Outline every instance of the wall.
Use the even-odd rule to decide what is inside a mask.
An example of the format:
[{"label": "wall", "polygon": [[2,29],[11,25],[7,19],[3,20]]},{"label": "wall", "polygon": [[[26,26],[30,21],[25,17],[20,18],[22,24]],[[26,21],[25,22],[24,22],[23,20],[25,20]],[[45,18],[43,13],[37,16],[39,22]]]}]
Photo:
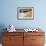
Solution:
[{"label": "wall", "polygon": [[[28,28],[31,27],[29,28],[33,27],[32,28],[36,27],[34,28],[38,27],[42,28],[46,33],[46,0],[0,0],[0,28],[1,26],[0,30],[0,32],[3,26],[3,28],[9,26],[7,25],[12,24],[17,28]],[[32,7],[34,7],[34,20],[17,20],[17,7],[26,7],[24,6],[29,7],[27,6]]]},{"label": "wall", "polygon": [[[46,27],[46,20],[45,22],[46,18],[46,7],[45,3],[46,5],[46,0],[42,1],[44,0],[1,0],[1,11],[0,20],[0,24],[3,24],[7,26],[7,25],[11,24],[15,25],[15,27],[19,28],[19,27],[23,28],[27,27],[25,28],[34,27],[39,27],[39,25],[43,27]],[[26,7],[24,6],[28,7],[28,6],[30,7],[34,7],[34,20],[17,20],[17,7]]]},{"label": "wall", "polygon": [[[6,26],[10,24],[16,25],[14,26],[17,28],[28,28],[31,27],[29,28],[34,27],[40,27],[38,26],[46,27],[46,20],[45,22],[46,18],[46,7],[45,3],[46,5],[46,0],[1,0],[1,10],[0,21],[0,25],[3,24]],[[17,7],[24,7],[25,6],[29,7],[27,6],[32,7],[34,7],[34,20],[17,20]]]}]

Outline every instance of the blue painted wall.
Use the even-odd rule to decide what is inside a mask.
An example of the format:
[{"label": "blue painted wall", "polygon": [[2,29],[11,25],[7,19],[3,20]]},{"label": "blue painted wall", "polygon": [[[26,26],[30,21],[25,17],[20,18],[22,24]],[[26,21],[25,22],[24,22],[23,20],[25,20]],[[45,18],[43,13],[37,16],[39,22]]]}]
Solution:
[{"label": "blue painted wall", "polygon": [[[0,9],[1,7],[0,12],[1,12],[0,15],[0,26],[1,24],[6,26],[10,24],[12,24],[17,28],[27,28],[31,27],[29,28],[34,27],[40,27],[38,26],[46,27],[46,0],[0,0]],[[17,7],[34,7],[34,20],[17,20]]]}]

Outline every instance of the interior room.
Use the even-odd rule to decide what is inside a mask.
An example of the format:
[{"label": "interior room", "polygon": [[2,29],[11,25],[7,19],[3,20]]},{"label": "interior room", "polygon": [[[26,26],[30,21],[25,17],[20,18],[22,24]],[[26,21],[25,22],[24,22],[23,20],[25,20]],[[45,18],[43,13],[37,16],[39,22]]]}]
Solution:
[{"label": "interior room", "polygon": [[[30,43],[30,44],[28,44],[29,41],[26,40],[27,37],[25,38],[26,32],[28,34],[28,31],[29,31],[29,35],[32,35],[32,36],[35,35],[36,36],[37,35],[38,37],[36,37],[36,38],[38,38],[39,36],[44,36],[41,38],[42,40],[40,41],[40,39],[36,39],[39,40],[37,42],[40,41],[40,46],[46,46],[46,0],[0,0],[0,46],[7,46],[7,45],[9,46],[13,46],[13,45],[15,46],[19,46],[19,45],[16,45],[16,42],[15,45],[14,45],[14,43],[11,45],[11,44],[8,45],[8,44],[5,44],[6,42],[5,41],[6,39],[4,37],[6,35],[7,37],[8,33],[7,32],[9,32],[10,35],[10,31],[12,36],[12,32],[15,32],[15,33],[13,33],[13,35],[15,34],[15,35],[22,35],[23,38],[23,40],[25,40],[25,41],[23,41],[23,43],[22,42],[20,43],[21,45],[20,46],[22,46],[23,45],[24,46],[25,45],[25,46],[32,46],[33,45],[33,46],[37,46],[35,44],[32,44],[33,42]],[[17,34],[16,32],[21,32]],[[27,45],[25,41],[27,41]],[[15,38],[16,41],[17,37]],[[9,29],[9,26],[11,29]],[[28,39],[29,40],[31,36]],[[8,40],[7,40],[7,43],[8,43]],[[3,35],[3,33],[5,34]],[[43,45],[41,45],[42,43]],[[33,32],[34,32],[34,35]],[[40,33],[37,33],[40,32]],[[22,39],[19,39],[22,40]],[[34,39],[31,39],[34,40]],[[13,28],[13,27],[15,27]],[[35,33],[35,32],[37,32]],[[40,33],[42,33],[40,34]],[[42,38],[44,38],[42,39]],[[45,39],[43,40],[43,39]],[[12,27],[12,28],[11,27]],[[6,32],[6,33],[5,32]],[[31,33],[32,32],[32,33]],[[30,34],[31,33],[31,34]],[[7,35],[6,34],[7,34]],[[33,35],[32,34],[33,34]],[[11,38],[11,37],[10,37]],[[35,37],[34,37],[35,38]],[[4,39],[5,39],[5,40]],[[4,40],[4,41],[3,40]],[[13,40],[14,41],[14,40]],[[42,42],[41,41],[42,41]],[[44,41],[44,42],[43,42]],[[21,43],[22,43],[22,44]],[[5,44],[5,45],[4,45]],[[37,44],[38,45],[38,44]]]}]

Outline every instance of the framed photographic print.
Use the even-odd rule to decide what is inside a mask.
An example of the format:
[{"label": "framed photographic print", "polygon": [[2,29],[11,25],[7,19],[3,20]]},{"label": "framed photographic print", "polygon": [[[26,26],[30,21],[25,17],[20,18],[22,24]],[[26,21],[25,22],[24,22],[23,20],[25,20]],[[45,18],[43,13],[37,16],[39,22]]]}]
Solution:
[{"label": "framed photographic print", "polygon": [[17,19],[22,20],[30,20],[34,19],[34,8],[32,7],[18,7],[17,10]]}]

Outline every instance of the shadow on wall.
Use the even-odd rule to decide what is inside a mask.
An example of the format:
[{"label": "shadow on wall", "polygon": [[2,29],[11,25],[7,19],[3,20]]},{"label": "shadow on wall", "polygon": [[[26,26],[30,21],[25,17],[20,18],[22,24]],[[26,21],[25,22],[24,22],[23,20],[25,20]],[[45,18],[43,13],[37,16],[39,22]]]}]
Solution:
[{"label": "shadow on wall", "polygon": [[0,24],[0,43],[2,43],[2,35],[3,37],[2,32],[3,32],[7,31],[3,29],[7,27],[3,24]]}]

